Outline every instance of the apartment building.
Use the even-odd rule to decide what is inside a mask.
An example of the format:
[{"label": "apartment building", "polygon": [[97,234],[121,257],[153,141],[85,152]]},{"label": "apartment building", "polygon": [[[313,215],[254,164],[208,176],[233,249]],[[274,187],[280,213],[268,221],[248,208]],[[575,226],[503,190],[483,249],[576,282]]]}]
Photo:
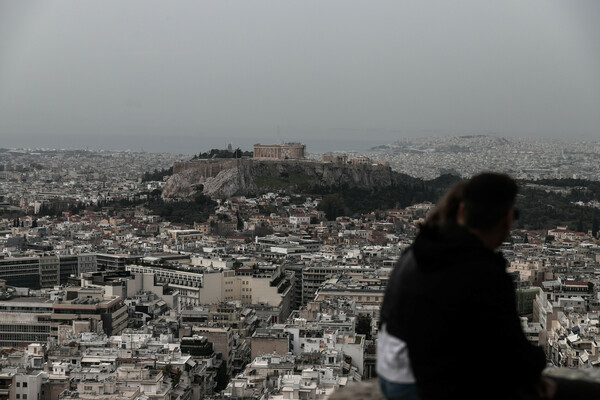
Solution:
[{"label": "apartment building", "polygon": [[0,279],[5,279],[8,286],[25,287],[34,289],[43,288],[49,288],[60,284],[64,284],[72,275],[76,276],[81,272],[80,267],[86,270],[93,271],[97,269],[96,256],[93,254],[83,254],[79,255],[44,255],[37,257],[28,257],[8,258],[0,259]]},{"label": "apartment building", "polygon": [[135,264],[139,260],[139,256],[124,254],[118,254],[96,253],[97,269],[102,271],[106,270],[110,271],[115,270],[125,270],[125,266],[131,264]]},{"label": "apartment building", "polygon": [[357,274],[347,275],[331,279],[325,282],[319,289],[315,295],[314,301],[318,302],[322,301],[333,300],[340,298],[344,298],[352,300],[358,305],[379,305],[382,303],[386,287],[387,277],[384,279],[374,276],[366,279],[366,274],[362,277]]},{"label": "apartment building", "polygon": [[207,304],[219,303],[225,301],[238,300],[246,304],[262,304],[280,308],[284,319],[290,313],[294,293],[291,281],[286,275],[281,266],[269,266],[256,268],[246,267],[230,270],[206,272],[204,276],[204,283],[200,295],[200,304]]},{"label": "apartment building", "polygon": [[51,326],[51,318],[53,301],[47,298],[33,297],[18,297],[0,301],[0,347],[24,347],[31,343],[46,343],[50,336]]},{"label": "apartment building", "polygon": [[40,262],[38,257],[20,257],[18,258],[8,258],[0,259],[0,279],[6,280],[6,284],[10,286],[34,288],[39,288],[41,283],[40,280]]},{"label": "apartment building", "polygon": [[105,296],[103,289],[87,288],[69,288],[66,292],[66,299],[55,301],[52,306],[51,323],[51,335],[58,339],[62,334],[61,326],[69,328],[76,322],[81,321],[88,324],[88,329],[95,331],[103,330],[108,336],[119,334],[127,325],[127,308],[120,297],[116,296]]},{"label": "apartment building", "polygon": [[315,294],[324,282],[332,277],[343,273],[362,272],[375,272],[376,268],[361,266],[333,265],[316,265],[312,266],[307,266],[302,269],[301,282],[302,280],[302,305],[305,305],[309,302],[314,300]]},{"label": "apartment building", "polygon": [[201,288],[203,287],[204,275],[199,273],[153,267],[149,267],[133,265],[129,265],[124,268],[134,274],[154,274],[154,279],[156,284],[164,284],[174,290],[178,291],[180,304],[182,307],[189,306],[196,306],[202,304],[200,296]]},{"label": "apartment building", "polygon": [[46,374],[41,371],[33,371],[25,373],[16,373],[14,381],[14,400],[36,400],[40,399],[43,392],[43,383],[46,378]]},{"label": "apartment building", "polygon": [[233,330],[229,327],[192,326],[192,337],[197,336],[205,337],[213,345],[214,353],[221,353],[222,359],[226,362],[228,375],[232,369],[234,343]]}]

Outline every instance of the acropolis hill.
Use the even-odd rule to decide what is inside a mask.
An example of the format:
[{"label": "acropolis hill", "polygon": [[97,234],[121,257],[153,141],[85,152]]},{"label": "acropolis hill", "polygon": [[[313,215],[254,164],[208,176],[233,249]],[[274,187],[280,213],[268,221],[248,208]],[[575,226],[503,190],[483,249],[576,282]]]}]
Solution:
[{"label": "acropolis hill", "polygon": [[[255,154],[261,154],[262,158],[216,159],[202,159],[175,163],[173,167],[173,175],[167,182],[163,191],[163,198],[180,198],[189,196],[202,189],[204,194],[213,197],[227,197],[235,195],[249,195],[269,191],[286,190],[292,192],[303,192],[314,187],[327,187],[341,185],[364,187],[376,187],[393,185],[397,179],[388,164],[376,163],[365,157],[350,159],[343,155],[325,155],[322,162],[290,157],[291,155],[304,157],[304,145],[296,144],[285,144],[283,145],[255,145]],[[294,152],[288,152],[284,146],[294,146]],[[265,151],[260,149],[267,149],[272,156],[268,156]],[[297,151],[300,145],[303,151]]]}]

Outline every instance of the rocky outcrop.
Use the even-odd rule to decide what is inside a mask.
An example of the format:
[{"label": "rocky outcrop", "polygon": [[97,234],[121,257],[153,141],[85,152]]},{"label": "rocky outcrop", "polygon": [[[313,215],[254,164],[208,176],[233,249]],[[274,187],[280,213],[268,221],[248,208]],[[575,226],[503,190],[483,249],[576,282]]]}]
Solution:
[{"label": "rocky outcrop", "polygon": [[205,163],[199,162],[196,168],[188,163],[187,168],[182,168],[168,180],[163,191],[163,198],[181,198],[189,196],[200,190],[206,195],[216,198],[222,198],[237,195],[254,195],[270,191],[286,190],[292,193],[299,193],[308,191],[318,186],[325,187],[344,185],[362,187],[379,187],[393,185],[396,180],[396,175],[386,166],[365,164],[361,165],[337,164],[294,160],[271,161],[247,159],[235,163],[227,162],[226,168],[215,168],[213,159],[210,174]]}]

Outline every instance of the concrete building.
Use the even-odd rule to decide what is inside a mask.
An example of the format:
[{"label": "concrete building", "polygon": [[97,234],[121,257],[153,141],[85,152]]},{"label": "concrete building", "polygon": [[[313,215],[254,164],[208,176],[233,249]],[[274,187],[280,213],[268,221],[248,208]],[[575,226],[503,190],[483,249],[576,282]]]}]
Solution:
[{"label": "concrete building", "polygon": [[39,285],[43,288],[50,288],[60,284],[60,262],[58,256],[43,256],[39,258],[40,279],[40,283]]},{"label": "concrete building", "polygon": [[119,334],[127,325],[127,308],[120,297],[114,296],[105,296],[103,290],[90,288],[68,288],[66,292],[66,299],[62,300],[58,300],[53,303],[51,318],[51,335],[60,340],[60,326],[71,326],[75,330],[75,322],[87,323],[88,327],[83,329],[88,329],[92,331],[104,331],[108,336]]},{"label": "concrete building", "polygon": [[229,327],[235,332],[244,337],[252,330],[253,330],[259,321],[256,315],[255,310],[249,306],[243,305],[238,302],[222,302],[195,307],[182,309],[180,313],[180,320],[182,325],[199,325],[220,324],[218,326]]},{"label": "concrete building", "polygon": [[105,270],[111,271],[112,270],[125,270],[125,266],[136,263],[139,259],[139,256],[124,254],[117,254],[97,253],[96,255],[97,269],[102,271]]},{"label": "concrete building", "polygon": [[297,225],[306,225],[310,224],[311,216],[307,214],[294,214],[289,217],[289,220],[290,224]]},{"label": "concrete building", "polygon": [[43,384],[46,378],[46,374],[41,371],[34,371],[27,373],[16,373],[14,381],[14,400],[34,400],[41,399]]},{"label": "concrete building", "polygon": [[207,304],[219,303],[225,301],[238,300],[246,304],[259,304],[279,308],[281,317],[286,319],[291,311],[294,291],[290,280],[280,266],[274,266],[268,270],[248,268],[239,268],[235,270],[229,270],[209,272],[204,274],[204,285],[200,293],[200,304]]},{"label": "concrete building", "polygon": [[96,254],[79,254],[78,257],[78,270],[77,270],[79,274],[83,273],[87,273],[96,272],[98,268],[97,263]]},{"label": "concrete building", "polygon": [[31,297],[18,297],[7,300],[0,301],[0,346],[13,347],[24,347],[31,343],[46,343],[50,336],[51,320],[53,301],[47,298]]},{"label": "concrete building", "polygon": [[190,355],[195,358],[204,358],[211,357],[215,354],[213,344],[209,342],[205,336],[193,335],[195,336],[186,336],[181,338],[181,343],[180,347],[182,352]]},{"label": "concrete building", "polygon": [[314,265],[312,266],[307,266],[302,269],[302,305],[305,305],[309,302],[314,300],[315,294],[325,281],[335,276],[346,273],[351,273],[349,274],[366,272],[373,273],[377,271],[375,268],[364,266],[330,265]]},{"label": "concrete building", "polygon": [[291,355],[265,354],[254,358],[251,363],[247,365],[243,373],[244,376],[257,385],[263,386],[269,390],[277,389],[278,388],[281,377],[294,373],[295,365],[295,357]]},{"label": "concrete building", "polygon": [[[149,267],[133,265],[128,265],[125,269],[133,274],[143,274],[147,276],[146,274],[152,274],[155,285],[163,284],[178,292],[180,305],[181,307],[190,306],[195,306],[202,304],[200,296],[203,285],[204,275],[199,273],[154,267]],[[136,290],[142,289],[142,287],[138,288],[136,286]],[[144,284],[145,289],[149,284]],[[129,296],[132,292],[128,291]],[[156,293],[160,296],[162,294]]]},{"label": "concrete building", "polygon": [[190,260],[192,265],[201,267],[219,269],[229,269],[233,267],[235,260],[231,258],[227,258],[201,255],[191,255]]},{"label": "concrete building", "polygon": [[205,337],[213,345],[214,353],[220,353],[227,366],[227,374],[231,373],[233,357],[233,349],[234,345],[233,340],[233,330],[228,327],[219,327],[195,326],[192,329],[192,337],[197,336]]},{"label": "concrete building", "polygon": [[383,278],[376,275],[364,274],[347,274],[340,277],[333,278],[323,283],[315,295],[314,301],[335,300],[339,298],[345,298],[353,301],[358,305],[379,305],[382,303],[387,281],[387,276]]},{"label": "concrete building", "polygon": [[254,333],[251,340],[251,358],[254,359],[259,356],[266,354],[278,354],[282,356],[290,352],[290,336],[288,332],[272,331],[268,329],[258,329]]},{"label": "concrete building", "polygon": [[135,389],[139,389],[150,400],[165,400],[170,399],[170,394],[172,390],[170,385],[163,381],[163,372],[159,370],[152,370],[140,368],[134,365],[121,365],[116,372],[116,377],[117,387],[125,387]]},{"label": "concrete building", "polygon": [[14,383],[15,377],[15,372],[0,372],[0,400],[10,400],[14,399],[14,395],[15,387]]},{"label": "concrete building", "polygon": [[35,289],[42,288],[49,288],[57,285],[66,283],[70,276],[76,276],[81,272],[80,267],[86,270],[97,270],[95,254],[82,254],[80,255],[45,255],[38,257],[24,257],[0,259],[0,279],[5,279],[8,286],[23,287]]},{"label": "concrete building", "polygon": [[38,257],[20,257],[18,258],[10,258],[0,259],[0,279],[6,280],[6,284],[10,286],[34,288],[40,288],[40,262]]}]

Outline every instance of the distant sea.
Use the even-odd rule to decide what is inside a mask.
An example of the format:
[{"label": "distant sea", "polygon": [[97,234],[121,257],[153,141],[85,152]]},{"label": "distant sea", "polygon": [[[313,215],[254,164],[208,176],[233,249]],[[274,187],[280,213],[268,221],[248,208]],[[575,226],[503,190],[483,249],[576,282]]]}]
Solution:
[{"label": "distant sea", "polygon": [[22,148],[39,149],[43,148],[60,149],[79,149],[125,151],[157,153],[163,152],[177,154],[197,154],[214,148],[225,149],[230,142],[234,149],[239,148],[245,151],[251,151],[254,144],[276,144],[282,142],[300,142],[305,144],[307,153],[321,153],[338,151],[353,152],[367,152],[371,147],[392,142],[355,139],[314,139],[284,138],[278,141],[271,138],[233,138],[174,136],[103,135],[49,135],[41,137],[11,137],[0,139],[0,148]]}]

